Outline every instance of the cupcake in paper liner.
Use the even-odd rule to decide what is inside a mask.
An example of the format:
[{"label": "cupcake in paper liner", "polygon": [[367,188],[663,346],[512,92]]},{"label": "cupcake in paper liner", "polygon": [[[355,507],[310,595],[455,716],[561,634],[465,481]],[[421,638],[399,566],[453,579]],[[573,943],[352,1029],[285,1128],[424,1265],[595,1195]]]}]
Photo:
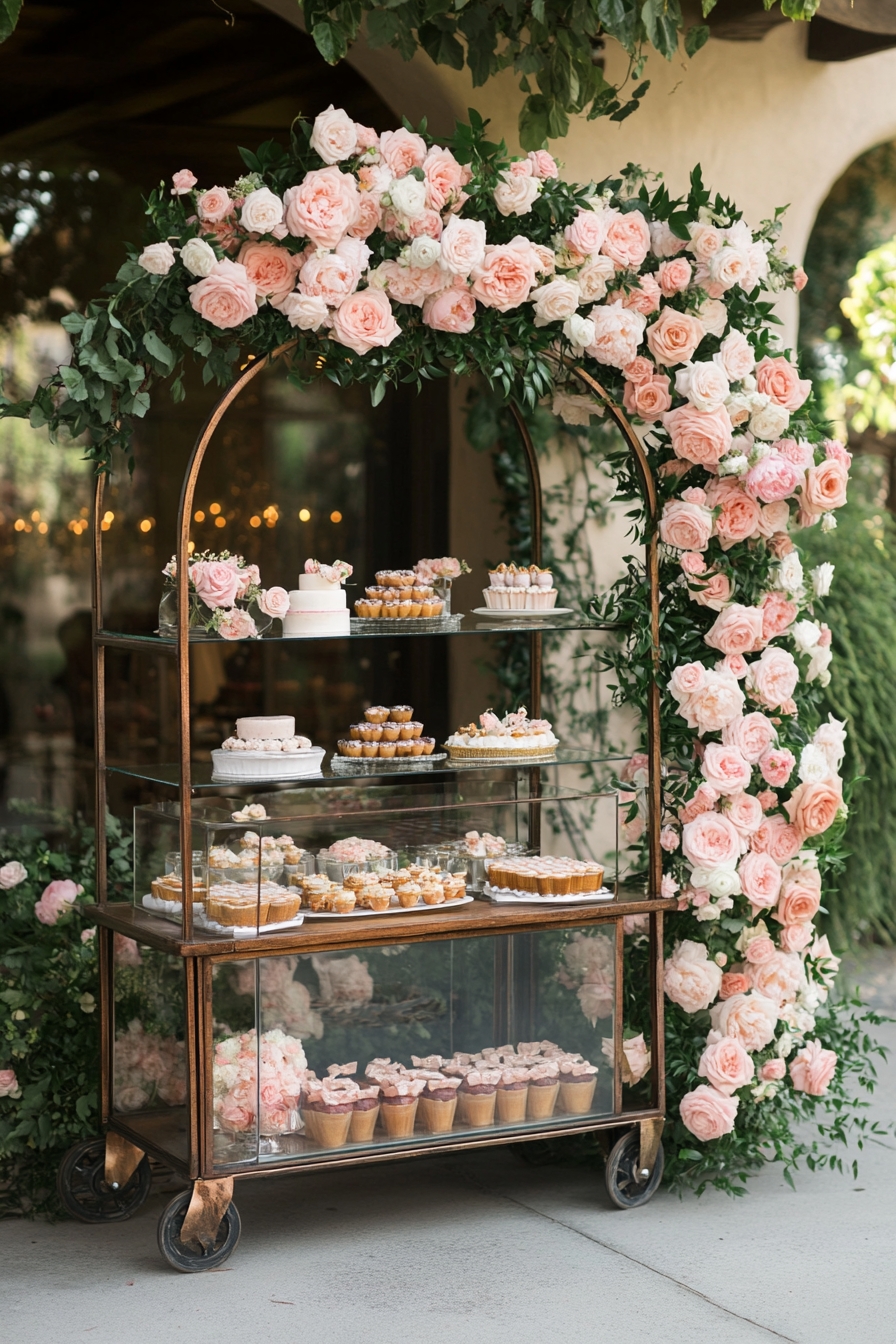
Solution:
[{"label": "cupcake in paper liner", "polygon": [[500,1081],[497,1086],[496,1099],[497,1118],[500,1123],[522,1123],[526,1119],[529,1084],[529,1069],[521,1066],[502,1066]]},{"label": "cupcake in paper liner", "polygon": [[350,1138],[353,1143],[369,1143],[373,1141],[374,1132],[380,1112],[380,1088],[378,1084],[373,1084],[367,1087],[361,1087],[354,1103],[350,1128]]},{"label": "cupcake in paper liner", "polygon": [[425,1081],[425,1086],[419,1097],[418,1112],[422,1127],[430,1133],[447,1133],[452,1129],[457,1108],[457,1091],[461,1082],[461,1077],[450,1077],[440,1071],[431,1069],[419,1069],[414,1071],[415,1078]]},{"label": "cupcake in paper liner", "polygon": [[559,1062],[560,1094],[560,1108],[567,1113],[577,1115],[586,1114],[591,1110],[596,1086],[597,1067],[578,1055],[571,1055]]},{"label": "cupcake in paper liner", "polygon": [[472,1063],[445,1066],[448,1073],[450,1067],[456,1068],[461,1076],[461,1080],[457,1095],[459,1120],[475,1128],[486,1127],[494,1124],[495,1116],[497,1087],[501,1077],[501,1069],[478,1067]]},{"label": "cupcake in paper liner", "polygon": [[352,1079],[337,1076],[321,1080],[308,1080],[305,1086],[302,1103],[302,1115],[309,1136],[322,1147],[337,1148],[345,1145],[348,1141],[355,1101],[360,1091],[358,1084]]},{"label": "cupcake in paper liner", "polygon": [[405,1071],[400,1073],[385,1074],[380,1081],[381,1099],[380,1119],[388,1137],[395,1139],[412,1138],[418,1105],[418,1099],[425,1086],[425,1080],[409,1077]]},{"label": "cupcake in paper liner", "polygon": [[529,1087],[527,1101],[527,1117],[532,1120],[544,1120],[550,1118],[554,1113],[560,1088],[559,1079],[560,1067],[558,1061],[550,1059],[540,1059],[529,1068]]}]

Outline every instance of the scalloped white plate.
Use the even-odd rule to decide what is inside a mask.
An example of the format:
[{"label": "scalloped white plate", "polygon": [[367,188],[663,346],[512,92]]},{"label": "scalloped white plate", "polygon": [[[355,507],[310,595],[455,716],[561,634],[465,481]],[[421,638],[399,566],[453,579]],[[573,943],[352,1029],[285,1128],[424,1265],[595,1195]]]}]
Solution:
[{"label": "scalloped white plate", "polygon": [[496,609],[485,607],[473,608],[471,615],[493,617],[499,619],[548,619],[560,615],[575,614],[574,609],[558,607],[547,609]]},{"label": "scalloped white plate", "polygon": [[292,780],[320,773],[325,752],[323,748],[313,747],[307,750],[293,753],[213,750],[211,754],[213,765],[213,778],[223,781]]},{"label": "scalloped white plate", "polygon": [[511,890],[511,889],[494,889],[486,882],[483,887],[483,893],[492,903],[514,905],[526,904],[537,905],[579,905],[615,899],[613,892],[606,888],[601,888],[598,892],[540,896],[536,893]]}]

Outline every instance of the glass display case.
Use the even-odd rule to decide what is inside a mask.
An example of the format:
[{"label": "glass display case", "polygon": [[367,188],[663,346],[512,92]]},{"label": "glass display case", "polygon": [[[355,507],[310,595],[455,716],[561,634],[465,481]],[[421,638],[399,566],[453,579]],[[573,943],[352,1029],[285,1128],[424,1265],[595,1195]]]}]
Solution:
[{"label": "glass display case", "polygon": [[[606,1184],[612,1202],[625,1209],[649,1200],[662,1177],[663,1080],[662,921],[674,902],[660,897],[658,717],[653,691],[648,726],[649,781],[642,797],[650,852],[647,875],[628,871],[614,761],[587,746],[562,745],[544,760],[409,758],[397,772],[390,761],[325,759],[313,775],[282,783],[250,778],[223,781],[193,759],[191,736],[197,643],[188,640],[185,576],[195,480],[219,416],[198,441],[183,487],[178,538],[180,616],[176,640],[111,632],[103,623],[101,527],[94,528],[98,859],[97,922],[100,940],[103,1137],[76,1146],[62,1164],[59,1193],[70,1212],[91,1222],[126,1218],[147,1198],[152,1155],[191,1183],[166,1209],[159,1226],[159,1247],[170,1265],[189,1272],[217,1267],[232,1253],[240,1233],[233,1181],[271,1170],[291,1171],[606,1130]],[[103,690],[110,658],[170,660],[176,675],[177,734],[167,761],[108,756]],[[141,791],[133,811],[133,887],[129,893],[107,889],[102,826],[111,791],[123,781]],[[520,619],[529,643],[530,713],[539,717],[543,627]],[[533,562],[540,563],[540,490],[536,455],[520,418],[532,486]],[[650,518],[656,512],[649,471],[632,436]],[[327,639],[289,640],[300,657],[319,658]],[[485,620],[477,634],[507,636],[508,623]],[[656,610],[655,538],[648,547],[648,572]],[[565,628],[601,629],[579,615],[562,618]],[[471,625],[420,638],[454,639],[473,632]],[[380,637],[358,628],[352,643]],[[259,370],[255,363],[236,382],[241,386]],[[103,517],[100,479],[94,522]]]}]

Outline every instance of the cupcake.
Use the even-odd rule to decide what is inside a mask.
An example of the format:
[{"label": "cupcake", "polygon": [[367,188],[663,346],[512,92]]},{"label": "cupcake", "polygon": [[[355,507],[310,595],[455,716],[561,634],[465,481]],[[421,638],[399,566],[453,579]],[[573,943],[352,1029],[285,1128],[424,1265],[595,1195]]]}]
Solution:
[{"label": "cupcake", "polygon": [[401,726],[398,722],[388,721],[383,723],[383,740],[390,742],[395,742],[399,740],[401,731]]},{"label": "cupcake", "polygon": [[413,739],[415,735],[414,730],[414,725],[409,722],[403,722],[400,724],[399,735],[399,740],[404,741],[409,741]]},{"label": "cupcake", "polygon": [[435,738],[431,737],[422,737],[418,740],[423,744],[423,755],[432,755],[435,745]]},{"label": "cupcake", "polygon": [[391,759],[395,757],[396,753],[397,743],[393,741],[384,741],[379,744],[378,757],[382,759]]},{"label": "cupcake", "polygon": [[529,1119],[536,1120],[548,1119],[553,1115],[560,1087],[559,1080],[559,1065],[556,1060],[543,1060],[534,1064],[529,1070],[529,1085],[527,1101],[527,1115]]},{"label": "cupcake", "polygon": [[392,893],[390,888],[377,885],[365,889],[365,899],[368,908],[378,913],[382,913],[388,910],[390,906]]},{"label": "cupcake", "polygon": [[425,1086],[419,1097],[419,1116],[422,1127],[430,1133],[447,1133],[452,1129],[457,1107],[457,1091],[462,1080],[458,1077],[450,1078],[438,1071],[422,1070],[416,1072],[416,1078],[425,1080]]},{"label": "cupcake", "polygon": [[[502,1075],[500,1069],[460,1064],[455,1067],[463,1071],[461,1083],[458,1092],[458,1104],[459,1120],[477,1129],[494,1124],[495,1118],[497,1087]],[[445,1071],[450,1072],[451,1066],[446,1066]]]},{"label": "cupcake", "polygon": [[377,742],[363,742],[361,746],[361,754],[363,758],[372,759],[378,757],[379,753],[379,748]]},{"label": "cupcake", "polygon": [[510,1066],[501,1068],[501,1080],[497,1085],[496,1104],[498,1120],[502,1123],[522,1123],[526,1118],[527,1102],[529,1086],[529,1072],[527,1068]]},{"label": "cupcake", "polygon": [[369,1143],[373,1141],[374,1132],[380,1111],[380,1089],[377,1083],[370,1086],[359,1088],[359,1092],[354,1102],[350,1127],[350,1140],[354,1143]]},{"label": "cupcake", "polygon": [[396,745],[396,756],[407,758],[413,756],[413,747],[411,741],[399,741]]},{"label": "cupcake", "polygon": [[380,1117],[388,1137],[393,1139],[410,1138],[413,1134],[418,1104],[418,1099],[425,1086],[424,1080],[411,1078],[405,1073],[392,1072],[384,1075],[380,1081],[381,1097],[381,1106]]},{"label": "cupcake", "polygon": [[567,1057],[559,1063],[559,1080],[560,1108],[568,1114],[580,1115],[588,1113],[591,1108],[596,1087],[597,1067],[584,1060],[580,1062]]},{"label": "cupcake", "polygon": [[302,1099],[302,1117],[310,1137],[323,1148],[337,1148],[345,1145],[348,1141],[355,1101],[360,1091],[358,1084],[349,1078],[330,1077],[324,1080],[307,1080]]},{"label": "cupcake", "polygon": [[432,906],[444,903],[445,899],[445,890],[441,883],[437,882],[429,882],[422,885],[421,890],[423,902],[427,905]]},{"label": "cupcake", "polygon": [[354,892],[350,890],[340,889],[331,899],[331,907],[334,913],[341,914],[351,914],[355,908],[357,898]]},{"label": "cupcake", "polygon": [[406,882],[396,888],[396,895],[400,906],[405,909],[412,908],[418,904],[422,893],[420,885],[415,882]]},{"label": "cupcake", "polygon": [[373,724],[383,724],[389,719],[389,712],[387,708],[383,706],[371,706],[364,711],[366,721]]},{"label": "cupcake", "polygon": [[389,717],[393,722],[404,723],[411,721],[413,713],[412,707],[407,705],[396,705],[391,708]]}]

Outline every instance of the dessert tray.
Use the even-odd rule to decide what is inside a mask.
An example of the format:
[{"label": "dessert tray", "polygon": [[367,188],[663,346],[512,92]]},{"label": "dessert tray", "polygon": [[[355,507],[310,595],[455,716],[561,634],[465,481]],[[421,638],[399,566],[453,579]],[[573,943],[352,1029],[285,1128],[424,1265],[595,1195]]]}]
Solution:
[{"label": "dessert tray", "polygon": [[485,607],[477,607],[472,610],[473,615],[504,620],[520,619],[525,620],[536,619],[549,619],[556,616],[571,614],[575,614],[574,609],[558,607],[543,609],[504,609]]},{"label": "dessert tray", "polygon": [[565,906],[586,904],[614,899],[614,893],[605,887],[593,892],[581,893],[540,895],[534,892],[505,888],[493,888],[487,881],[482,887],[483,895],[495,904],[519,905],[521,904]]},{"label": "dessert tray", "polygon": [[320,774],[325,748],[312,747],[295,753],[255,751],[212,750],[213,778],[217,780],[290,780]]},{"label": "dessert tray", "polygon": [[345,757],[334,752],[330,761],[330,767],[334,774],[356,775],[361,774],[378,774],[385,771],[394,772],[416,772],[431,768],[433,764],[445,761],[448,757],[446,752],[411,757],[379,758]]},{"label": "dessert tray", "polygon": [[[194,928],[199,928],[213,933],[224,934],[234,938],[254,938],[260,934],[296,928],[303,923],[305,912],[301,912],[287,921],[244,926],[224,926],[207,917],[203,907],[196,902],[193,907],[193,920]],[[182,903],[172,901],[165,901],[148,894],[142,898],[142,905],[153,913],[171,915],[180,918],[182,914]]]},{"label": "dessert tray", "polygon": [[[430,905],[420,900],[415,906],[402,907],[395,896],[386,911],[378,911],[367,909],[355,909],[346,913],[339,913],[331,911],[322,911],[315,912],[309,909],[303,909],[302,914],[309,920],[325,919],[338,921],[375,916],[389,916],[399,914],[420,914],[456,908],[473,902],[475,898],[468,893],[459,898]],[[275,926],[263,926],[267,929]]]},{"label": "dessert tray", "polygon": [[466,747],[450,747],[448,751],[451,761],[485,764],[529,764],[550,763],[556,760],[556,747],[546,751],[533,751],[519,750],[503,753]]},{"label": "dessert tray", "polygon": [[445,633],[459,630],[463,616],[463,612],[435,617],[351,617],[350,624],[352,634],[386,633],[391,629],[402,632],[421,633]]}]

